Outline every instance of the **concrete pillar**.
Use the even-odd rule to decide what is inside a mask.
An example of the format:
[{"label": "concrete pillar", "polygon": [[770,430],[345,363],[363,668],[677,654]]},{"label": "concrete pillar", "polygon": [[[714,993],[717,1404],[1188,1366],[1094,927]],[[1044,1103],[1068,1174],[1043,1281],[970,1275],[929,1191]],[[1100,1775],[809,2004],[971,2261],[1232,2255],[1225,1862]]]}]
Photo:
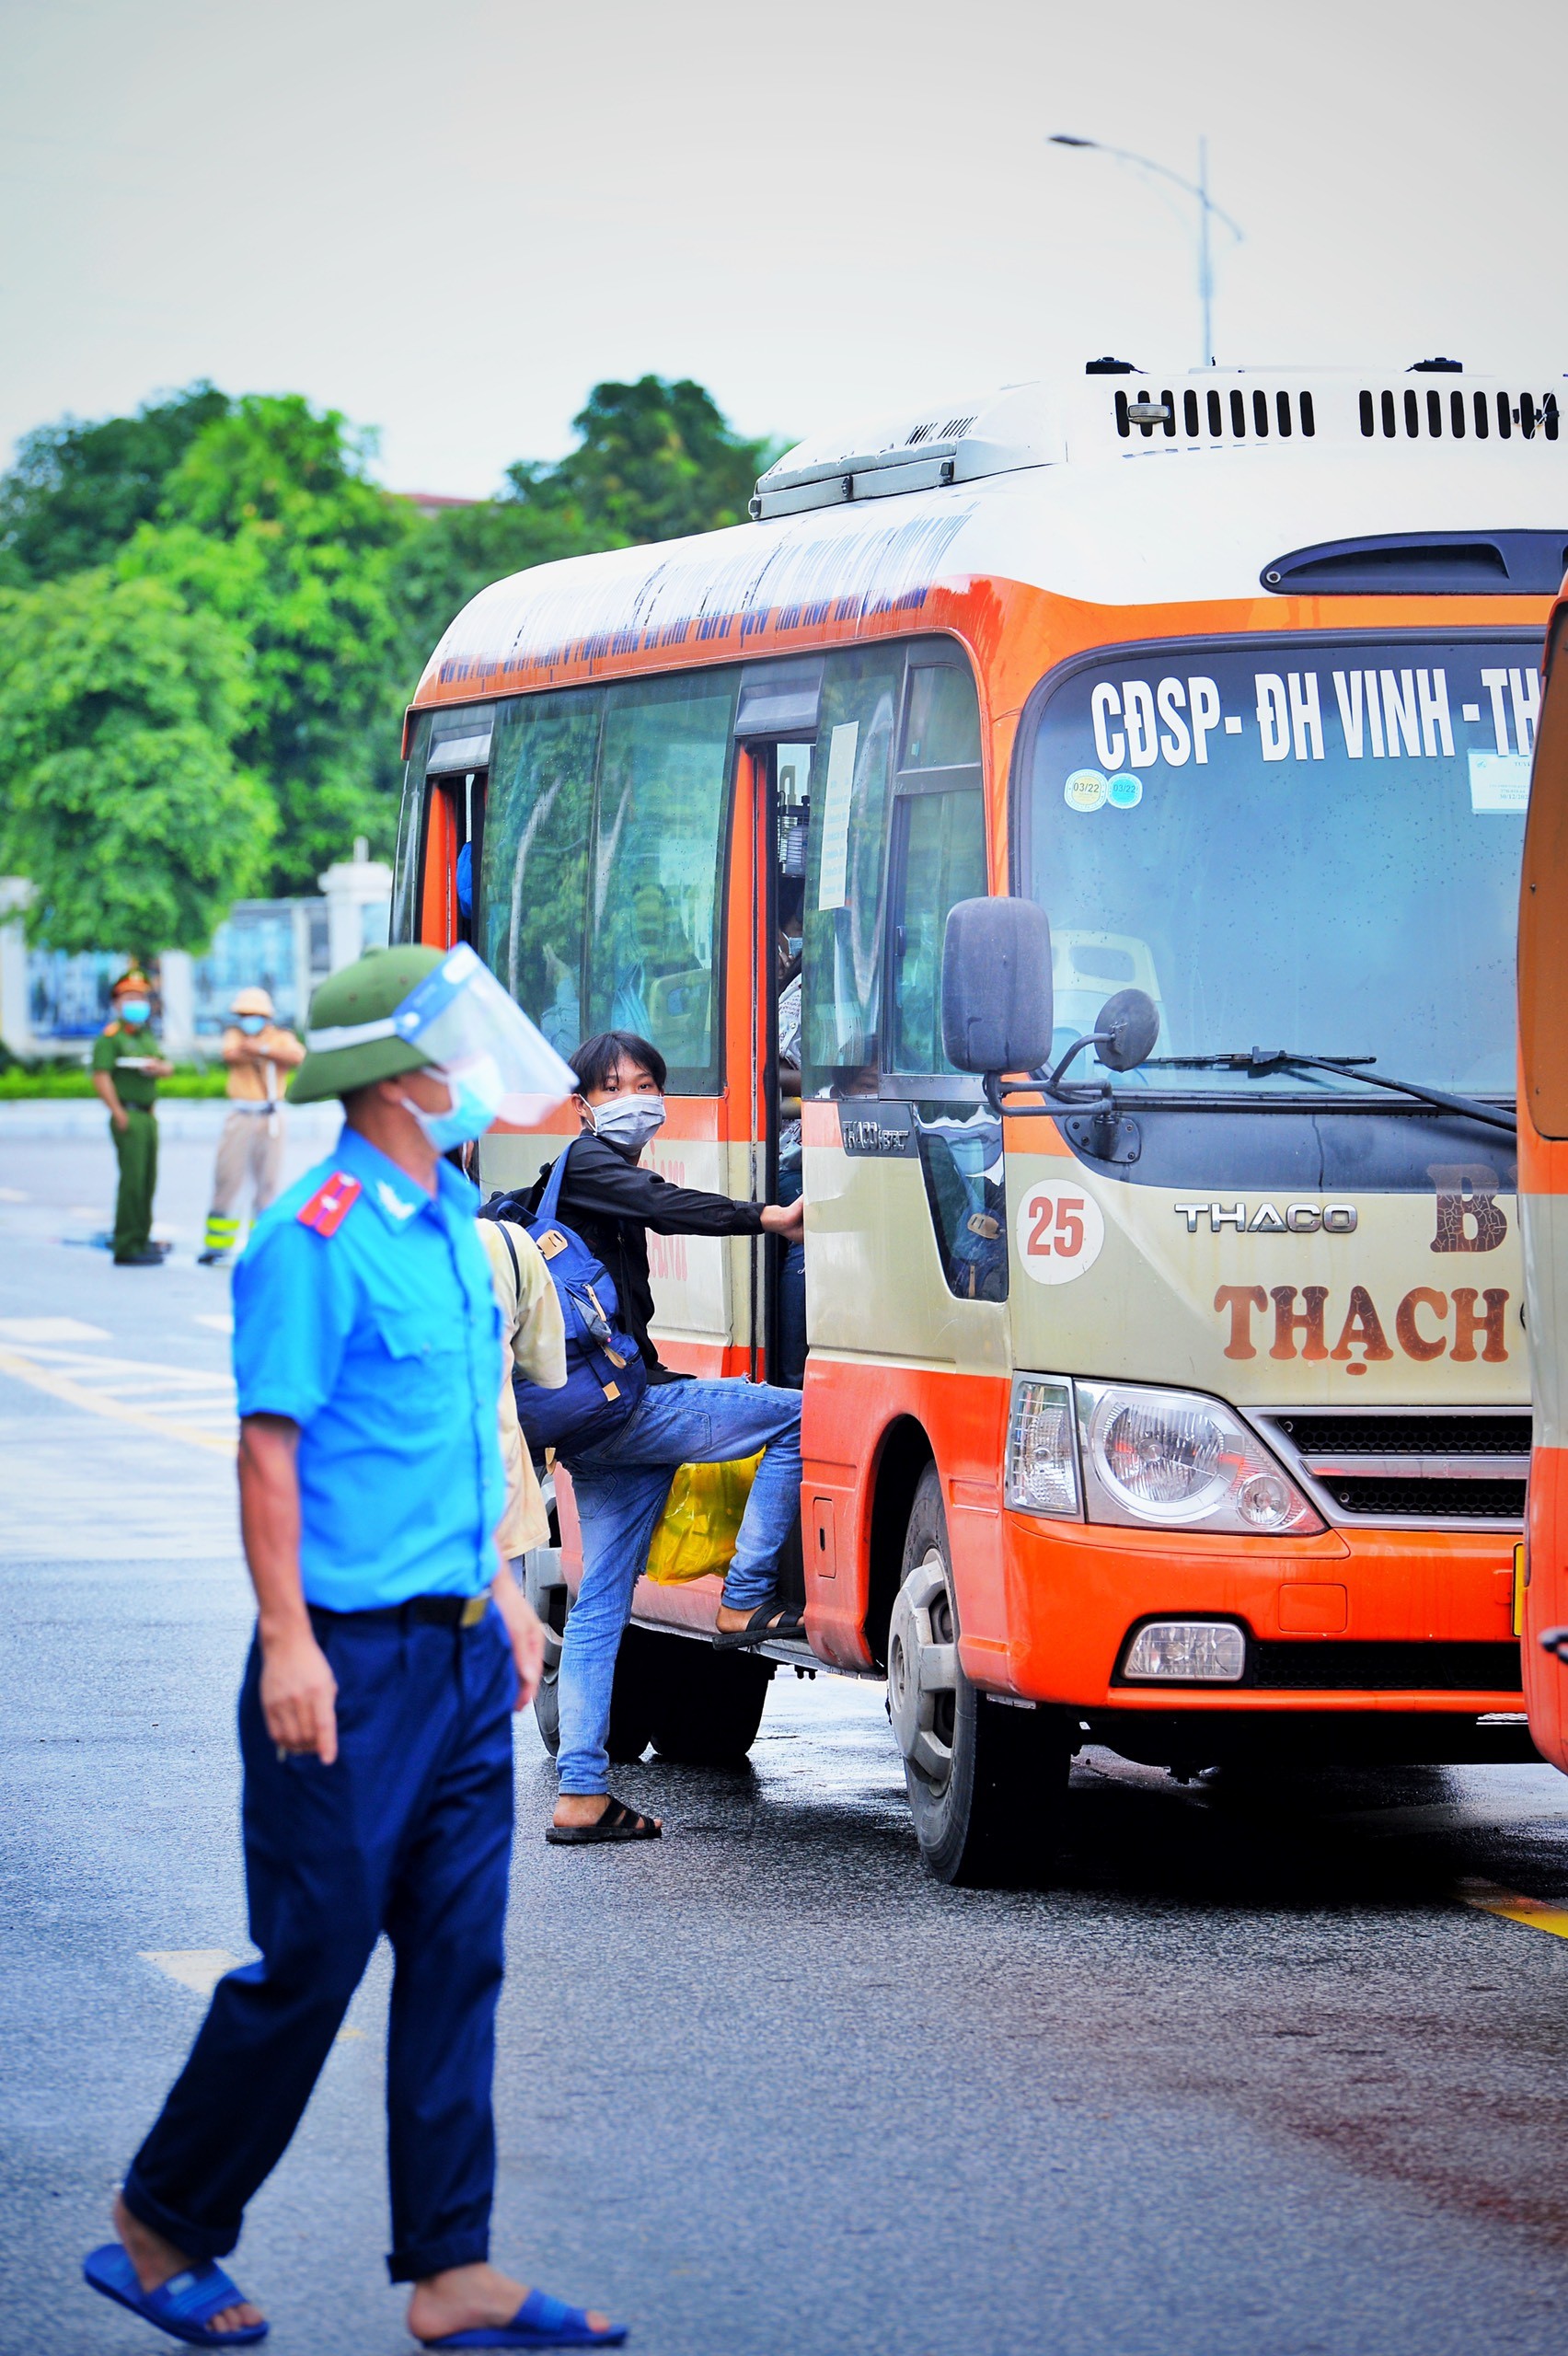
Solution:
[{"label": "concrete pillar", "polygon": [[352,860],[336,862],[317,879],[328,902],[330,970],[334,972],[359,958],[366,945],[385,944],[388,933],[384,910],[389,910],[393,876],[389,865],[369,858],[367,838],[356,837]]},{"label": "concrete pillar", "polygon": [[159,960],[161,1010],[161,1040],[165,1054],[172,1059],[191,1059],[197,1047],[193,959],[189,953],[170,950],[161,953]]},{"label": "concrete pillar", "polygon": [[0,1041],[15,1057],[29,1057],[39,1052],[31,1028],[27,950],[23,913],[34,895],[32,883],[21,877],[0,877]]}]

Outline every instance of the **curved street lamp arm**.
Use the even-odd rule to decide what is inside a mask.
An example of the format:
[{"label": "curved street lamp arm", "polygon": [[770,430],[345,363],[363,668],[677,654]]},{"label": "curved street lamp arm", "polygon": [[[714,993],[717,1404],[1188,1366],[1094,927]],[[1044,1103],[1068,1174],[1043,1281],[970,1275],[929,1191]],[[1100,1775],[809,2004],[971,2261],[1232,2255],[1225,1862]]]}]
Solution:
[{"label": "curved street lamp arm", "polygon": [[1228,228],[1238,242],[1243,242],[1245,234],[1234,219],[1213,201],[1200,185],[1161,163],[1136,153],[1103,142],[1059,134],[1050,134],[1047,143],[1090,149],[1160,175],[1197,199],[1201,204]]}]

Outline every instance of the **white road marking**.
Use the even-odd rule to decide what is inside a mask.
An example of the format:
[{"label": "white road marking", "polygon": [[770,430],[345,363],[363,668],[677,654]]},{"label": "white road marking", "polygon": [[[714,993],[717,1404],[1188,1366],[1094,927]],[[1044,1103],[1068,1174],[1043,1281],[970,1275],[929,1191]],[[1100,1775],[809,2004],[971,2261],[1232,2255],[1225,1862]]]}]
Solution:
[{"label": "white road marking", "polygon": [[[188,1950],[140,1951],[142,1960],[146,1960],[181,1986],[202,1998],[209,1998],[219,1981],[240,1964],[241,1958],[222,1948]],[[335,2042],[364,2041],[366,2031],[346,2024],[336,2034]]]},{"label": "white road marking", "polygon": [[226,1335],[232,1335],[234,1329],[234,1320],[232,1314],[221,1313],[196,1313],[193,1320],[198,1324]]},{"label": "white road marking", "polygon": [[27,1202],[30,1197],[23,1191],[8,1187],[0,1187],[0,1202],[16,1204]]},{"label": "white road marking", "polygon": [[44,1316],[29,1318],[0,1318],[0,1338],[19,1344],[52,1344],[107,1341],[112,1337],[106,1330],[67,1316]]},{"label": "white road marking", "polygon": [[181,1986],[201,1996],[210,1996],[218,1981],[239,1964],[241,1958],[220,1947],[190,1950],[140,1951],[142,1959],[148,1961]]}]

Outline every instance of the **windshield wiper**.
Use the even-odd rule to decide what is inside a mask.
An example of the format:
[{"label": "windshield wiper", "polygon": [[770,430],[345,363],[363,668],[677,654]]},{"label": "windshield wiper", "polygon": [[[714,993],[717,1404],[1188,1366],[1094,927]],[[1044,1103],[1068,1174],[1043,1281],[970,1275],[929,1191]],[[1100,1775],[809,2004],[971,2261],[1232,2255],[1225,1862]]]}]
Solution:
[{"label": "windshield wiper", "polygon": [[1421,1083],[1412,1083],[1366,1069],[1378,1060],[1375,1056],[1331,1057],[1255,1048],[1249,1051],[1181,1057],[1150,1057],[1141,1068],[1228,1068],[1257,1075],[1274,1070],[1324,1069],[1412,1097],[1516,1136],[1516,1116],[1496,1106]]}]

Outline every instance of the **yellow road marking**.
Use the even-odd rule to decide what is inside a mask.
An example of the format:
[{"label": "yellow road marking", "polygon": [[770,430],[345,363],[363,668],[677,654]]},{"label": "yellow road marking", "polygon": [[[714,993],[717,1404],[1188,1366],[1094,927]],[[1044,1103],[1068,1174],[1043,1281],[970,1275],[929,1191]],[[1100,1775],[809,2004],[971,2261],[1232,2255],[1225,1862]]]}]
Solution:
[{"label": "yellow road marking", "polygon": [[238,1452],[236,1438],[222,1436],[146,1412],[91,1390],[14,1353],[0,1348],[0,1373],[9,1374],[68,1405],[232,1458]]},{"label": "yellow road marking", "polygon": [[1462,1884],[1458,1894],[1470,1907],[1568,1939],[1568,1906],[1533,1899],[1482,1882]]}]

